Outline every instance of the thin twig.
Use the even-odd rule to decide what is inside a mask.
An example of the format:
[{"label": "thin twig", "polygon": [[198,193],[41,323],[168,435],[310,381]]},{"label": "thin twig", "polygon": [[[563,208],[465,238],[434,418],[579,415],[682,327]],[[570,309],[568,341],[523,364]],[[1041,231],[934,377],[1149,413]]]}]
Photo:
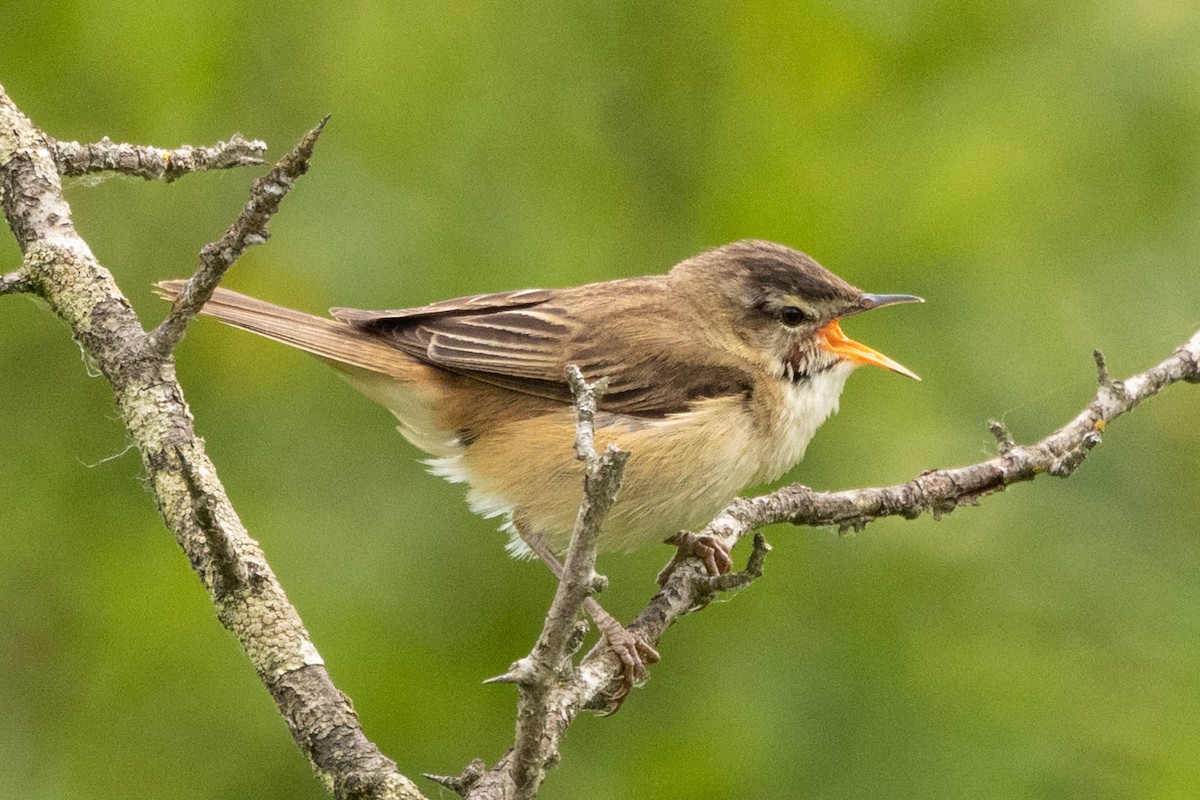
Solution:
[{"label": "thin twig", "polygon": [[604,388],[603,384],[588,384],[577,367],[569,366],[566,374],[575,399],[577,419],[575,444],[576,456],[584,465],[584,495],[572,534],[555,596],[546,615],[543,629],[527,658],[529,679],[520,683],[517,723],[511,762],[511,774],[516,797],[534,797],[544,777],[547,765],[557,758],[556,736],[549,732],[551,706],[548,699],[577,643],[575,620],[584,602],[596,589],[595,563],[601,524],[615,501],[628,453],[609,447],[602,456],[594,451],[594,419],[598,399]]},{"label": "thin twig", "polygon": [[1108,372],[1106,359],[1102,352],[1098,349],[1093,351],[1093,356],[1097,372],[1097,383],[1102,387],[1108,387],[1112,386],[1112,382]]},{"label": "thin twig", "polygon": [[437,783],[461,796],[465,796],[469,788],[479,780],[486,773],[486,763],[481,759],[477,758],[470,761],[460,774],[456,776],[443,775],[431,773],[422,773],[422,776]]},{"label": "thin twig", "polygon": [[990,430],[997,442],[998,452],[1002,455],[1008,455],[1016,445],[1015,442],[1007,428],[1003,423],[997,420],[989,420],[987,424]]},{"label": "thin twig", "polygon": [[707,586],[701,586],[702,590],[706,589],[714,595],[723,592],[734,592],[739,591],[762,576],[766,556],[772,549],[761,533],[755,532],[753,540],[753,547],[745,568],[740,571],[706,578]]},{"label": "thin twig", "polygon": [[318,139],[329,117],[327,116],[313,128],[266,174],[252,182],[249,199],[242,212],[221,238],[201,248],[198,270],[189,279],[164,320],[150,334],[150,348],[157,353],[165,356],[178,344],[187,326],[209,299],[227,270],[234,264],[247,247],[264,243],[269,236],[268,223],[297,179],[308,171],[309,162]]},{"label": "thin twig", "polygon": [[113,142],[106,137],[95,143],[84,144],[74,141],[54,141],[54,155],[60,174],[66,178],[100,172],[112,172],[154,180],[173,181],[189,173],[208,170],[225,169],[262,164],[267,145],[262,141],[245,139],[240,133],[235,133],[228,142],[218,141],[214,146],[198,147],[186,145],[173,149],[166,149]]}]

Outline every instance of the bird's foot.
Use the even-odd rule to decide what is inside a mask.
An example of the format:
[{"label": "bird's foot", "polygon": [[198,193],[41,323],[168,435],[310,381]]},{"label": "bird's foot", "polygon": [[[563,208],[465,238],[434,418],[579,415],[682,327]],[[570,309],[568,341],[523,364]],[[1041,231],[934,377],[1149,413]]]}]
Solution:
[{"label": "bird's foot", "polygon": [[682,531],[664,540],[665,543],[677,545],[677,550],[671,560],[657,576],[657,582],[660,587],[664,586],[671,575],[683,562],[690,558],[697,558],[702,562],[708,575],[715,577],[728,573],[732,568],[731,548],[721,538],[711,535],[698,535]]},{"label": "bird's foot", "polygon": [[609,716],[617,712],[634,687],[646,682],[648,675],[645,664],[659,662],[661,657],[658,651],[639,634],[624,627],[592,598],[588,598],[585,602],[587,609],[607,643],[622,663],[622,676],[614,693],[607,697],[609,705],[602,716]]},{"label": "bird's foot", "polygon": [[[584,599],[584,606],[610,647],[622,663],[622,678],[614,694],[607,697],[609,704],[603,716],[616,713],[634,686],[639,685],[649,678],[644,664],[658,662],[661,656],[651,644],[639,635],[625,628],[591,596]],[[565,567],[540,537],[526,535],[522,531],[521,538],[530,548],[551,570],[561,581]]]}]

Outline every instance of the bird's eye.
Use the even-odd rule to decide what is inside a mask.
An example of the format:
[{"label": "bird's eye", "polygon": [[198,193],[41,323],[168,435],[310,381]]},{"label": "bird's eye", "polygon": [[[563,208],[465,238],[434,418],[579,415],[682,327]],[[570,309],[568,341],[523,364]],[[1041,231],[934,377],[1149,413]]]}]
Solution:
[{"label": "bird's eye", "polygon": [[780,320],[787,326],[794,327],[802,323],[805,319],[805,314],[799,307],[793,306],[785,306],[780,311]]}]

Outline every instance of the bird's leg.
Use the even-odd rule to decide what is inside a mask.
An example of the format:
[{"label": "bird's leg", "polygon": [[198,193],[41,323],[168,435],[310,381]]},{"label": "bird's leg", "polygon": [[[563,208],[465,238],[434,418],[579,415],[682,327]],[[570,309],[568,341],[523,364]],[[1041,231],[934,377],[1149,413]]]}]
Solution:
[{"label": "bird's leg", "polygon": [[[608,713],[617,711],[634,686],[644,682],[647,677],[645,663],[657,663],[661,657],[657,650],[637,634],[625,628],[592,597],[584,598],[584,606],[611,648],[623,664],[623,679],[617,694],[610,698],[614,706]],[[564,570],[562,563],[541,537],[529,534],[517,527],[522,540],[551,570],[561,581]]]},{"label": "bird's leg", "polygon": [[711,535],[696,535],[684,530],[664,540],[665,543],[677,545],[677,549],[671,560],[657,576],[657,582],[660,587],[664,586],[671,575],[688,558],[697,558],[703,563],[708,574],[715,577],[728,573],[732,568],[731,549],[722,538]]}]

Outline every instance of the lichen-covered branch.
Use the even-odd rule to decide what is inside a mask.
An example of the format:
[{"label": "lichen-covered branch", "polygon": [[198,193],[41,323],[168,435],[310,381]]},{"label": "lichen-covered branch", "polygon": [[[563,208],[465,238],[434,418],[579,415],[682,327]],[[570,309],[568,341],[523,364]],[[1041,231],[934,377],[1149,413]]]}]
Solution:
[{"label": "lichen-covered branch", "polygon": [[[326,786],[339,798],[422,798],[415,786],[364,735],[349,701],[331,683],[320,656],[259,548],[239,520],[197,435],[164,337],[155,341],[142,328],[110,272],[100,264],[75,229],[63,194],[52,140],[23,115],[0,86],[0,189],[5,217],[24,254],[21,271],[4,276],[7,284],[42,296],[110,382],[122,420],[141,453],[146,477],[160,512],[210,596],[222,624],[233,633],[275,701],[296,742]],[[248,231],[262,231],[277,202],[245,224]],[[275,171],[287,172],[299,157],[294,150]],[[186,322],[186,313],[176,313],[177,325]],[[227,269],[222,252],[215,259]]]},{"label": "lichen-covered branch", "polygon": [[[585,464],[584,495],[557,591],[542,632],[530,655],[513,666],[505,679],[520,685],[515,746],[489,770],[478,760],[472,761],[459,776],[429,776],[468,799],[534,798],[548,768],[558,762],[561,740],[580,710],[609,708],[611,685],[622,680],[627,667],[612,649],[600,643],[573,670],[570,660],[580,640],[573,622],[585,600],[598,588],[594,568],[600,525],[615,499],[627,454],[611,448],[599,457],[593,448],[597,386],[587,384],[577,368],[568,366],[568,378],[577,401],[576,453]],[[698,561],[685,562],[628,629],[652,647],[671,624],[682,615],[703,606],[719,592],[741,589],[760,576],[769,545],[758,535],[746,570],[712,578]]]},{"label": "lichen-covered branch", "polygon": [[[741,589],[762,575],[763,562],[771,547],[757,534],[747,566],[743,571],[711,578],[697,559],[686,560],[676,568],[665,585],[627,628],[650,644],[656,644],[671,625],[685,614],[703,607],[720,592]],[[597,646],[572,671],[562,674],[559,681],[546,690],[543,700],[546,707],[545,724],[537,752],[547,766],[557,762],[561,742],[570,726],[581,711],[607,709],[611,685],[623,678],[624,665],[611,649]],[[521,796],[513,777],[517,772],[516,749],[510,751],[490,769],[482,770],[478,761],[473,761],[459,777],[439,778],[439,782],[457,792],[467,800],[506,800]]]},{"label": "lichen-covered branch", "polygon": [[549,696],[565,670],[569,670],[576,630],[575,621],[585,600],[597,590],[595,564],[601,524],[615,501],[628,453],[611,447],[601,456],[594,451],[594,419],[598,395],[605,387],[587,383],[577,367],[567,367],[567,376],[574,394],[578,418],[575,447],[577,458],[584,464],[584,493],[556,591],[541,632],[528,657],[530,679],[520,682],[516,730],[510,770],[516,798],[535,797],[549,764],[557,759],[556,737],[551,731]]},{"label": "lichen-covered branch", "polygon": [[225,169],[262,164],[267,145],[262,141],[245,139],[240,133],[235,133],[228,142],[219,141],[213,146],[194,147],[186,145],[173,149],[167,149],[113,142],[106,137],[94,143],[52,141],[54,157],[59,173],[66,178],[100,172],[112,172],[154,180],[173,181],[189,173],[208,170]]},{"label": "lichen-covered branch", "polygon": [[1109,378],[1101,355],[1097,352],[1098,388],[1091,402],[1069,422],[1036,443],[1026,446],[1017,445],[1003,426],[993,421],[990,426],[998,441],[999,457],[965,467],[927,471],[903,484],[834,492],[818,492],[802,485],[792,485],[763,496],[735,501],[703,531],[733,541],[763,526],[783,522],[811,526],[837,525],[841,530],[859,530],[877,518],[888,516],[915,518],[926,512],[938,517],[961,506],[977,504],[982,497],[1045,474],[1066,478],[1080,465],[1090,451],[1099,444],[1108,424],[1175,382],[1200,382],[1200,330],[1159,364],[1117,383]]},{"label": "lichen-covered branch", "polygon": [[535,797],[548,767],[557,762],[559,742],[575,713],[564,716],[554,701],[557,689],[572,676],[572,658],[582,643],[587,628],[576,621],[581,609],[605,582],[594,570],[601,524],[614,503],[628,453],[611,446],[600,456],[594,451],[594,424],[597,401],[605,386],[604,380],[590,385],[576,366],[568,366],[565,374],[574,395],[577,420],[575,442],[576,457],[584,464],[583,497],[563,565],[556,564],[552,552],[542,555],[559,577],[556,592],[545,618],[541,632],[528,655],[514,663],[505,674],[487,682],[517,684],[519,695],[514,745],[502,760],[489,771],[478,759],[470,763],[460,776],[426,776],[455,791],[470,796],[529,798]]}]

